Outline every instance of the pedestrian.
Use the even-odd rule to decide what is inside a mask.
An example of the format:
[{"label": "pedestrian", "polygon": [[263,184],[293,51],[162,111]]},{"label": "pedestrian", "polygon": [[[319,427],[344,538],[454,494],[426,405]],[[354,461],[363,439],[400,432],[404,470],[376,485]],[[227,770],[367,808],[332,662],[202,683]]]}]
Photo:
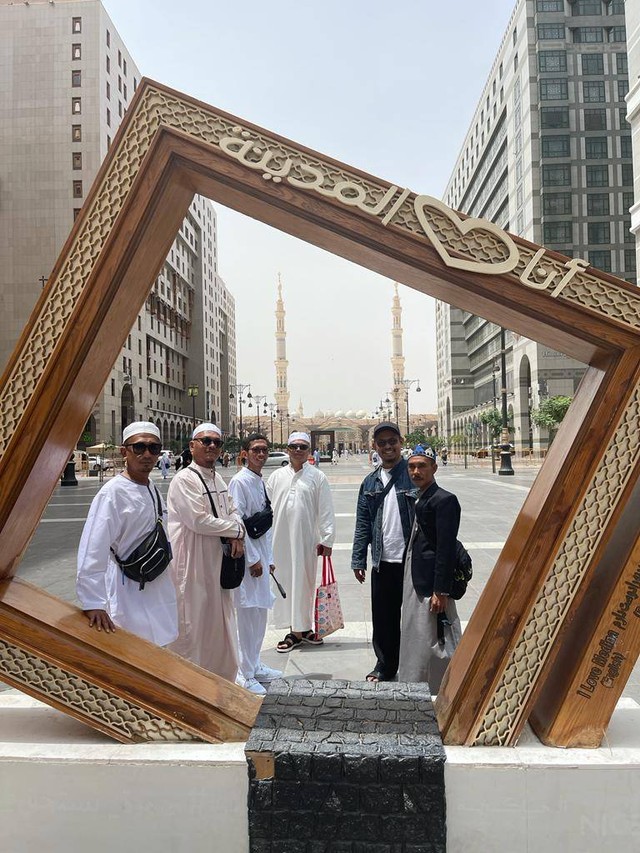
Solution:
[{"label": "pedestrian", "polygon": [[174,554],[172,574],[178,600],[179,637],[170,647],[174,652],[230,681],[235,681],[238,667],[237,633],[232,590],[222,588],[220,582],[222,558],[222,536],[231,540],[231,556],[240,556],[243,551],[244,527],[222,478],[214,469],[223,444],[221,430],[213,423],[202,423],[195,428],[189,447],[192,462],[178,472],[172,480],[168,492],[169,528]]},{"label": "pedestrian", "polygon": [[[247,463],[230,481],[229,490],[237,510],[246,525],[245,547],[246,569],[242,583],[234,592],[238,628],[239,662],[238,683],[257,695],[267,694],[264,685],[282,676],[282,672],[269,667],[260,660],[260,654],[266,630],[268,613],[275,599],[270,583],[271,572],[275,569],[272,546],[272,512],[262,475],[262,470],[268,455],[269,448],[266,436],[260,433],[252,433],[243,440],[242,447]],[[258,523],[258,530],[253,529]]]},{"label": "pedestrian", "polygon": [[442,447],[440,451],[441,460],[443,465],[446,466],[448,462],[448,451],[447,447]]},{"label": "pedestrian", "polygon": [[371,454],[371,464],[375,467],[379,465],[380,465],[380,458],[377,452],[374,450]]},{"label": "pedestrian", "polygon": [[165,452],[163,452],[159,460],[160,468],[162,474],[162,478],[166,480],[170,466],[170,460],[168,454]]},{"label": "pedestrian", "polygon": [[339,460],[339,455],[337,449],[334,448],[332,452],[332,456],[331,463],[333,465],[337,465]]},{"label": "pedestrian", "polygon": [[375,427],[373,435],[375,453],[381,460],[382,465],[366,476],[361,484],[358,497],[351,566],[359,583],[363,583],[366,577],[367,555],[370,546],[372,567],[371,581],[372,639],[376,660],[373,670],[367,674],[366,680],[373,682],[393,680],[397,672],[400,648],[400,628],[403,582],[403,554],[412,529],[414,506],[410,494],[414,488],[408,474],[407,461],[402,458],[402,436],[397,425],[390,422],[382,422]]},{"label": "pedestrian", "polygon": [[319,466],[320,464],[320,452],[318,448],[316,448],[313,452],[314,465]]},{"label": "pedestrian", "polygon": [[275,627],[290,629],[283,640],[277,644],[277,651],[284,653],[303,644],[320,645],[323,641],[313,631],[313,614],[317,568],[317,556],[330,556],[335,535],[335,519],[329,483],[323,472],[307,463],[311,439],[307,433],[296,431],[289,436],[287,448],[291,464],[274,471],[267,482],[267,493],[271,501],[274,515],[273,536],[274,559],[281,583],[287,591],[287,599],[278,598],[274,606],[273,620]]},{"label": "pedestrian", "polygon": [[437,468],[435,451],[427,446],[422,452],[415,452],[408,460],[409,476],[419,491],[415,506],[415,518],[405,557],[400,653],[399,680],[409,682],[427,682],[433,695],[437,694],[449,661],[461,637],[461,628],[455,602],[449,595],[453,582],[456,553],[456,539],[459,527],[461,511],[457,497],[438,486],[434,478]]},{"label": "pedestrian", "polygon": [[168,569],[144,584],[128,576],[119,568],[118,560],[128,562],[147,537],[157,528],[159,518],[166,529],[166,507],[156,487],[151,484],[149,476],[156,463],[162,447],[158,428],[152,422],[133,422],[124,429],[120,451],[125,463],[125,469],[102,487],[93,500],[82,532],[78,554],[76,594],[91,627],[111,632],[120,627],[161,646],[170,644],[177,636],[177,608],[174,587]]}]

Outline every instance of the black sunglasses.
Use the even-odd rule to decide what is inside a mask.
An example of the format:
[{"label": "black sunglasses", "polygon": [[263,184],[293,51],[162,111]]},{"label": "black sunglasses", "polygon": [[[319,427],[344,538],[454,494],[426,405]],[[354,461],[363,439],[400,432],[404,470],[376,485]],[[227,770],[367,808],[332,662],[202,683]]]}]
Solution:
[{"label": "black sunglasses", "polygon": [[149,454],[156,456],[160,454],[163,446],[159,443],[153,443],[135,442],[130,444],[126,444],[125,447],[131,449],[135,455],[140,456],[147,450],[151,453]]},{"label": "black sunglasses", "polygon": [[289,444],[287,449],[294,451],[308,451],[310,446],[306,445],[305,445]]},{"label": "black sunglasses", "polygon": [[200,438],[196,436],[196,440],[198,441],[206,447],[213,445],[218,448],[222,447],[223,443],[222,439],[216,439],[208,437]]}]

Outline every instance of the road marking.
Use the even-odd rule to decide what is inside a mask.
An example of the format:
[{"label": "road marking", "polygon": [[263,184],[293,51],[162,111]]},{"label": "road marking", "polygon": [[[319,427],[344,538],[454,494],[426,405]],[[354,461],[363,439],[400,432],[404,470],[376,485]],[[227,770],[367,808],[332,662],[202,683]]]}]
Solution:
[{"label": "road marking", "polygon": [[338,518],[352,518],[356,517],[356,513],[335,513],[335,517]]},{"label": "road marking", "polygon": [[40,523],[55,523],[78,522],[86,522],[86,515],[85,517],[75,518],[53,519],[41,519]]}]

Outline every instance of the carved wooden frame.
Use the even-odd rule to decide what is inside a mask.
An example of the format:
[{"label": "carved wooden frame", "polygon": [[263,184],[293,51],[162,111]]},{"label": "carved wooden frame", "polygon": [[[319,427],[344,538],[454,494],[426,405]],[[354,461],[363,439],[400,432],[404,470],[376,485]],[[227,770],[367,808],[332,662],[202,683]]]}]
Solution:
[{"label": "carved wooden frame", "polygon": [[[448,671],[436,707],[446,743],[514,744],[528,717],[546,743],[597,746],[639,652],[640,634],[638,530],[625,522],[625,508],[637,504],[640,396],[640,292],[625,282],[503,232],[494,224],[457,215],[439,201],[377,179],[146,79],[139,89],[9,364],[1,383],[0,483],[0,677],[122,739],[145,738],[144,728],[120,735],[86,709],[96,704],[59,696],[47,686],[67,673],[195,736],[212,740],[243,736],[258,709],[254,697],[134,637],[114,642],[86,628],[79,612],[12,577],[86,420],[196,192],[387,276],[555,348],[591,365],[499,558]],[[602,665],[593,688],[592,657],[600,652]],[[611,612],[623,604],[614,644]],[[41,667],[51,670],[45,679],[32,676]],[[210,686],[202,705],[203,678]],[[562,636],[571,634],[571,654]]]}]

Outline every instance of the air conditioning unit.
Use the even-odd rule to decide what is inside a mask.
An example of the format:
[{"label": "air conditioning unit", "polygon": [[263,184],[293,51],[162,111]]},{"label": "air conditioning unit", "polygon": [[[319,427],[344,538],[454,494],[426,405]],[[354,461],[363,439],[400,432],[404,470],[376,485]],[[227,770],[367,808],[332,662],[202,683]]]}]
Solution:
[{"label": "air conditioning unit", "polygon": [[131,383],[131,376],[128,374],[123,374],[123,382],[126,383]]}]

